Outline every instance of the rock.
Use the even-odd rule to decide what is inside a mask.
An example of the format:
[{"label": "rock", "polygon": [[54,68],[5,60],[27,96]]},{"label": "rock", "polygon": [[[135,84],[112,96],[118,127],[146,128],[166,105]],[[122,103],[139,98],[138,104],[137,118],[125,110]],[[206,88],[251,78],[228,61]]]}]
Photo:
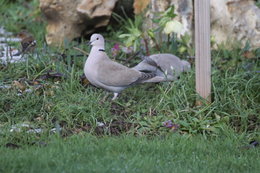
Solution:
[{"label": "rock", "polygon": [[[79,15],[84,17],[82,18],[86,18],[92,20],[93,24],[92,24],[94,29],[95,28],[106,26],[109,22],[111,15],[117,1],[118,0],[82,0],[82,1],[77,7],[77,12],[81,14]],[[96,22],[93,22],[94,21]]]},{"label": "rock", "polygon": [[84,26],[78,24],[82,23],[84,23],[80,20],[78,15],[75,10],[79,1],[79,0],[72,1],[68,0],[40,0],[40,8],[42,12],[45,16],[48,24],[46,29],[47,31],[46,38],[47,44],[56,45],[61,45],[64,41],[65,39],[70,40],[71,40],[76,37],[80,36],[80,32],[83,28]]},{"label": "rock", "polygon": [[75,1],[67,0],[40,0],[40,8],[42,12],[45,16],[48,24],[46,29],[47,31],[46,38],[47,44],[59,46],[62,45],[65,40],[70,41],[75,38],[81,36],[84,31],[88,31],[86,32],[89,33],[93,31],[97,28],[102,27],[107,25],[110,19],[112,12],[117,0],[73,0]]},{"label": "rock", "polygon": [[187,33],[192,34],[193,26],[193,2],[190,0],[151,0],[147,10],[145,14],[147,19],[146,18],[146,23],[148,26],[147,28],[153,27],[152,20],[153,19],[156,17],[156,13],[166,11],[166,9],[173,5],[174,5],[175,9],[175,12],[177,15],[176,19],[183,24],[183,30],[181,34]]},{"label": "rock", "polygon": [[134,0],[134,4],[133,5],[134,9],[134,13],[137,14],[143,13],[141,12],[144,11],[145,7],[146,9],[150,2],[150,0]]},{"label": "rock", "polygon": [[176,9],[177,19],[177,20],[183,24],[183,28],[182,35],[186,33],[190,34],[191,35],[193,31],[193,16],[193,2],[190,0],[172,0],[172,1],[170,5],[174,5]]},{"label": "rock", "polygon": [[[260,10],[255,4],[255,0],[211,0],[211,32],[214,37],[217,44],[224,42],[231,41],[241,41],[245,45],[247,40],[251,42],[251,47],[256,48],[260,48]],[[147,29],[155,26],[155,24],[151,22],[156,16],[155,14],[159,12],[164,12],[171,5],[175,5],[175,12],[177,15],[176,19],[183,24],[183,30],[182,34],[186,32],[191,35],[195,34],[194,33],[194,25],[193,21],[194,16],[193,9],[193,1],[189,0],[150,0],[150,4],[145,6],[145,7],[138,1],[142,0],[135,0],[135,12],[139,14],[141,9],[145,14],[146,20],[144,23],[144,28]],[[163,38],[166,36],[160,35],[159,38]],[[146,6],[147,8],[145,11]]]},{"label": "rock", "polygon": [[[181,34],[187,33],[193,37],[194,31],[194,24],[193,1],[189,0],[133,0],[106,0],[40,0],[40,8],[42,12],[46,17],[47,21],[47,29],[46,40],[48,44],[55,45],[62,45],[65,40],[71,41],[73,39],[94,32],[99,28],[107,26],[111,18],[112,12],[119,9],[123,6],[125,7],[127,15],[131,16],[130,12],[127,11],[133,7],[136,14],[144,13],[144,28],[147,29],[157,26],[151,21],[156,17],[156,13],[163,12],[171,5],[175,5],[175,11],[177,15],[176,19],[183,24],[183,30]],[[260,47],[260,9],[255,4],[255,0],[211,0],[211,31],[217,43],[240,40],[244,45],[248,39],[251,43],[251,47],[256,48]],[[167,39],[165,35],[161,34],[156,37],[159,39]]]},{"label": "rock", "polygon": [[215,39],[217,43],[225,42],[229,41],[241,41],[244,45],[248,40],[253,48],[260,48],[260,10],[255,4],[254,0],[211,0],[211,32]]}]

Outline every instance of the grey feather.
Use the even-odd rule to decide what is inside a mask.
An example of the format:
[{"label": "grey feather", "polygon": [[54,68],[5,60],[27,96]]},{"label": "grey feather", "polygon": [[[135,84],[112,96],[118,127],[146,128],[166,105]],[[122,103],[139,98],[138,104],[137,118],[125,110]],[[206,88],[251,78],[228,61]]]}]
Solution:
[{"label": "grey feather", "polygon": [[156,74],[156,77],[150,80],[146,81],[147,82],[157,82],[172,81],[177,79],[181,72],[182,72],[190,70],[190,63],[184,60],[180,60],[177,56],[170,54],[155,54],[145,57],[141,58],[144,60],[140,62],[140,63],[133,67],[133,69],[140,71],[148,71]]},{"label": "grey feather", "polygon": [[114,100],[120,92],[126,88],[134,84],[140,83],[144,83],[145,81],[154,77],[156,73],[147,73],[141,72],[137,70],[129,68],[111,60],[107,55],[104,50],[104,46],[105,42],[103,36],[99,34],[92,34],[90,42],[92,46],[90,53],[86,61],[84,68],[84,72],[86,76],[90,83],[100,88],[110,91],[114,92]]}]

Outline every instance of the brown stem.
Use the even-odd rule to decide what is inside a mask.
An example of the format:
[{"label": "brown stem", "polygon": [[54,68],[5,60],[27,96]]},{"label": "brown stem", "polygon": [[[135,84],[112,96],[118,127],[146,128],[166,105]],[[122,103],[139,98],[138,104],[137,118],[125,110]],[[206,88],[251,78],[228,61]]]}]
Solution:
[{"label": "brown stem", "polygon": [[73,49],[77,50],[82,53],[86,55],[88,55],[90,54],[85,51],[77,47],[73,47]]},{"label": "brown stem", "polygon": [[145,44],[146,54],[148,57],[150,55],[148,46],[148,42],[146,38],[144,37],[143,39]]},{"label": "brown stem", "polygon": [[159,51],[160,51],[160,47],[157,42],[155,38],[152,38],[153,42],[154,41],[156,49]]}]

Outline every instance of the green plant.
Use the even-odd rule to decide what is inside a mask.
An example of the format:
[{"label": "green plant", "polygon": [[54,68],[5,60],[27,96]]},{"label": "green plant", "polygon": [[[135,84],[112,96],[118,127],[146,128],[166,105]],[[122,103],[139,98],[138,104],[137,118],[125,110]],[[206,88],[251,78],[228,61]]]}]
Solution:
[{"label": "green plant", "polygon": [[[183,28],[182,24],[174,18],[178,15],[175,14],[175,8],[174,6],[170,6],[166,11],[158,14],[158,18],[156,18],[152,21],[159,26],[152,31],[156,34],[152,34],[154,35],[160,35],[160,37],[163,37],[162,33],[167,35],[166,46],[167,44],[167,51],[170,51],[176,54],[180,54],[182,55],[186,53],[187,55],[192,56],[195,54],[194,49],[191,44],[192,43],[191,38],[191,37],[187,32],[183,35],[181,35]],[[156,41],[156,40],[153,35],[153,40]],[[162,38],[158,39],[162,42]],[[156,43],[158,44],[156,45],[160,44],[162,43]]]},{"label": "green plant", "polygon": [[[152,20],[154,27],[149,29],[145,31],[142,28],[143,17],[139,15],[132,19],[129,18],[125,19],[115,14],[115,18],[124,26],[123,29],[124,32],[120,31],[119,38],[124,39],[124,44],[128,47],[133,46],[135,52],[142,47],[146,52],[146,54],[150,54],[150,50],[153,45],[149,40],[153,42],[157,52],[171,52],[177,55],[185,55],[194,56],[194,49],[191,44],[191,37],[187,33],[181,37],[180,33],[182,29],[182,24],[173,18],[177,17],[174,11],[175,10],[174,6],[170,6],[165,12],[155,14],[156,17]],[[165,34],[166,36],[167,39],[165,39]]]},{"label": "green plant", "polygon": [[257,0],[256,3],[256,4],[260,9],[260,0]]},{"label": "green plant", "polygon": [[158,24],[158,26],[155,30],[155,31],[162,32],[165,28],[167,24],[168,23],[172,21],[177,15],[175,13],[175,9],[174,5],[170,6],[165,12],[161,12],[156,14],[157,17],[154,19],[153,20],[154,23]]},{"label": "green plant", "polygon": [[[0,127],[1,139],[14,141],[26,145],[27,141],[35,137],[22,136],[29,129],[23,129],[21,133],[8,134],[13,126],[24,123],[29,123],[32,129],[36,128],[43,129],[44,133],[36,134],[35,138],[41,139],[52,135],[52,129],[59,125],[62,130],[60,136],[67,136],[74,135],[80,132],[91,133],[95,135],[118,135],[126,133],[141,136],[161,136],[170,135],[174,133],[192,135],[202,134],[206,139],[210,136],[231,136],[238,133],[252,139],[259,137],[259,112],[260,91],[259,86],[259,49],[251,50],[249,42],[244,48],[239,44],[232,49],[228,49],[223,45],[212,51],[212,104],[206,104],[199,107],[194,105],[197,95],[195,91],[195,77],[194,68],[189,72],[181,75],[179,80],[170,83],[152,84],[133,86],[122,93],[116,102],[107,101],[100,103],[101,98],[107,93],[87,84],[83,86],[80,82],[80,77],[83,73],[83,65],[86,57],[73,49],[74,45],[89,52],[85,44],[80,44],[73,42],[64,44],[66,46],[59,48],[52,48],[40,43],[36,57],[29,57],[26,62],[12,63],[5,65],[0,65]],[[171,121],[179,126],[178,131],[174,132],[170,129],[163,126],[164,121]],[[256,56],[252,58],[246,58],[244,54],[250,50]],[[117,38],[116,32],[105,36],[108,40]],[[167,42],[161,42],[162,51],[166,51],[168,47]],[[135,63],[141,60],[132,57],[127,63]],[[35,37],[43,39],[42,28]],[[51,73],[63,74],[58,78],[52,77]],[[184,45],[189,42],[189,36],[183,38]],[[109,40],[106,45],[108,49],[114,46]],[[155,48],[151,47],[150,52],[158,52]],[[176,53],[178,47],[182,43],[176,42]],[[22,84],[22,87],[16,86],[17,82]],[[139,25],[132,23],[134,29]],[[118,57],[117,61],[126,62]],[[14,4],[10,9],[16,9]],[[103,123],[103,126],[98,126]]]},{"label": "green plant", "polygon": [[28,1],[18,0],[14,3],[6,0],[0,0],[1,5],[0,9],[1,13],[0,21],[2,25],[3,26],[4,26],[6,30],[16,33],[18,33],[22,30],[26,30],[35,36],[36,41],[37,39],[37,44],[40,45],[44,43],[44,37],[41,36],[44,35],[45,22],[42,18],[41,13],[39,7],[39,2],[38,0],[34,0]]},{"label": "green plant", "polygon": [[127,47],[133,46],[134,51],[138,51],[136,50],[139,49],[141,45],[141,39],[144,39],[144,35],[141,29],[143,20],[141,16],[135,16],[134,21],[131,21],[133,20],[129,18],[123,22],[124,28],[127,32],[127,33],[119,35],[119,38],[126,39],[124,42]]}]

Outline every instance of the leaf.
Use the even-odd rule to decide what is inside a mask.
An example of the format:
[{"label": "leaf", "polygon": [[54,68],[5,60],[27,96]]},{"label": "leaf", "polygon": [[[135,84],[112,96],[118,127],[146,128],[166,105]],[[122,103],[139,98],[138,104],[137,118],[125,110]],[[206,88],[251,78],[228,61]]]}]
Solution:
[{"label": "leaf", "polygon": [[149,37],[154,38],[155,38],[155,35],[152,29],[149,29],[147,33],[148,33]]},{"label": "leaf", "polygon": [[120,37],[118,38],[122,38],[129,37],[132,35],[130,34],[122,34],[118,36]]},{"label": "leaf", "polygon": [[159,23],[161,20],[161,18],[155,18],[151,20],[153,21],[151,22],[155,23]]},{"label": "leaf", "polygon": [[244,52],[249,51],[251,47],[250,43],[248,42],[250,41],[247,41],[244,48],[243,49]]},{"label": "leaf", "polygon": [[190,127],[190,124],[185,121],[180,121],[179,124],[187,128],[188,127]]},{"label": "leaf", "polygon": [[163,14],[163,16],[167,16],[171,18],[173,18],[177,16],[174,12],[175,8],[175,6],[173,5],[169,7]]},{"label": "leaf", "polygon": [[20,91],[24,91],[26,88],[25,84],[22,83],[18,81],[13,81],[13,84],[12,85],[16,88],[22,90]]},{"label": "leaf", "polygon": [[183,53],[187,50],[187,48],[183,46],[182,46],[178,48],[178,52],[182,54]]}]

